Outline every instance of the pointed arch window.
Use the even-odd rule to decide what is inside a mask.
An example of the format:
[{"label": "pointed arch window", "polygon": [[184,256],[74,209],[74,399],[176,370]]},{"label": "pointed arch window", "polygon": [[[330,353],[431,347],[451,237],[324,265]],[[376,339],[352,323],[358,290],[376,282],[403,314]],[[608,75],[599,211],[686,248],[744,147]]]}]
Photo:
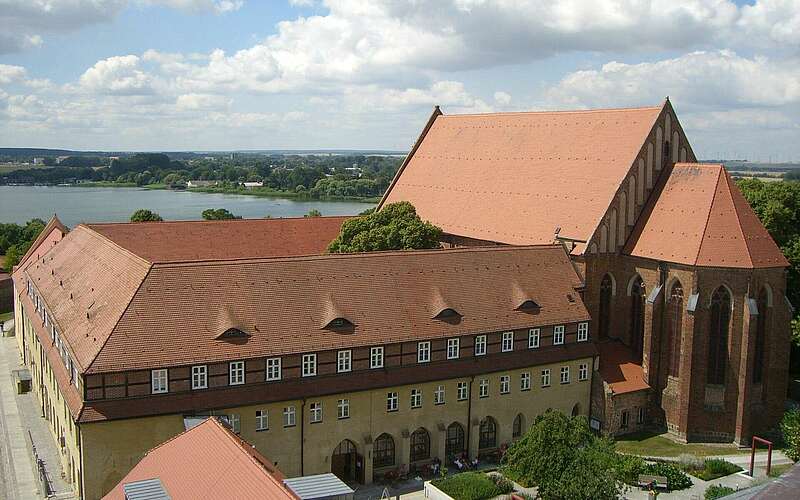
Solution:
[{"label": "pointed arch window", "polygon": [[391,466],[395,465],[395,448],[394,439],[389,434],[383,433],[375,440],[373,452],[373,467],[376,468]]},{"label": "pointed arch window", "polygon": [[479,433],[479,450],[489,449],[497,447],[497,425],[495,420],[490,416],[488,416],[480,422]]},{"label": "pointed arch window", "polygon": [[630,307],[630,338],[631,346],[638,362],[642,362],[643,358],[644,340],[644,325],[645,319],[644,315],[645,293],[645,287],[642,278],[637,275],[632,283],[630,293],[631,302]]},{"label": "pointed arch window", "polygon": [[680,363],[682,336],[682,325],[684,302],[684,293],[681,283],[676,281],[672,287],[669,299],[668,310],[668,321],[670,340],[670,350],[669,375],[675,377],[680,377]]},{"label": "pointed arch window", "polygon": [[758,310],[758,314],[756,322],[756,330],[755,347],[753,371],[753,382],[758,384],[763,382],[763,376],[765,356],[766,330],[768,315],[769,296],[766,287],[762,287],[758,297],[757,306]]},{"label": "pointed arch window", "polygon": [[465,433],[463,428],[459,422],[453,422],[447,427],[446,444],[446,456],[448,457],[448,461],[464,452],[465,448]]},{"label": "pointed arch window", "polygon": [[606,274],[601,281],[600,287],[598,332],[600,340],[608,339],[609,335],[611,318],[611,308],[613,292],[613,281],[610,275]]},{"label": "pointed arch window", "polygon": [[430,436],[427,430],[423,428],[420,428],[412,433],[410,441],[411,450],[410,453],[410,461],[413,462],[430,459]]},{"label": "pointed arch window", "polygon": [[712,295],[710,307],[710,325],[708,347],[707,384],[725,384],[726,363],[728,354],[727,349],[731,311],[731,295],[724,286],[719,286]]}]

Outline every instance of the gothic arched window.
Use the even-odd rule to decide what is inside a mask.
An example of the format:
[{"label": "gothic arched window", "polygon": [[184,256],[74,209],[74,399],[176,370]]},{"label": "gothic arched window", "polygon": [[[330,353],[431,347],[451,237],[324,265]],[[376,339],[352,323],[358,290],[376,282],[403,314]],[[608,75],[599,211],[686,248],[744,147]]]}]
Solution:
[{"label": "gothic arched window", "polygon": [[669,375],[676,377],[680,377],[680,362],[682,335],[682,325],[684,301],[684,293],[681,283],[677,281],[673,284],[669,299],[668,312],[668,321],[670,340],[670,350]]},{"label": "gothic arched window", "polygon": [[644,338],[644,324],[645,320],[644,315],[645,289],[644,284],[641,277],[637,275],[632,283],[630,293],[631,298],[630,315],[630,336],[631,346],[636,357],[639,362],[643,361]]},{"label": "gothic arched window", "polygon": [[758,297],[757,305],[758,313],[756,328],[755,349],[753,371],[753,383],[761,383],[763,380],[763,371],[765,354],[766,334],[766,329],[769,303],[768,296],[768,290],[763,286]]},{"label": "gothic arched window", "polygon": [[599,336],[600,340],[608,339],[609,335],[611,316],[611,310],[613,291],[613,281],[610,275],[606,274],[603,278],[600,285],[599,310],[598,324]]},{"label": "gothic arched window", "polygon": [[714,291],[711,299],[710,316],[710,325],[708,349],[707,378],[707,384],[725,384],[726,363],[728,354],[727,349],[731,308],[731,295],[723,285]]}]

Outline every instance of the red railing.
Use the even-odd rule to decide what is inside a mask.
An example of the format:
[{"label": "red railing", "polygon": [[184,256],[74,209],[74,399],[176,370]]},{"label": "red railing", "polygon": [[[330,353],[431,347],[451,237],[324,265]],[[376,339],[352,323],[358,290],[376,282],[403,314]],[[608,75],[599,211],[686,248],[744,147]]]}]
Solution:
[{"label": "red railing", "polygon": [[768,457],[766,474],[769,475],[771,468],[771,459],[773,447],[773,443],[765,439],[760,438],[756,436],[753,436],[752,439],[751,456],[749,474],[752,478],[754,473],[754,463],[756,448],[756,443],[764,444],[768,446]]}]

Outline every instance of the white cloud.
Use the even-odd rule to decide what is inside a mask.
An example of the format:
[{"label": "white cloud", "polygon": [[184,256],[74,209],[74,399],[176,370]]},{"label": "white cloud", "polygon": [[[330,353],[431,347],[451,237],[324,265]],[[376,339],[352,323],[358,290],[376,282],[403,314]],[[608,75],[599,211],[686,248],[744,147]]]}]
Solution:
[{"label": "white cloud", "polygon": [[244,0],[138,0],[138,2],[148,5],[160,5],[193,13],[214,12],[220,14],[239,10],[244,4]]},{"label": "white cloud", "polygon": [[509,93],[501,91],[496,91],[493,96],[495,101],[498,105],[505,106],[509,105],[511,103],[512,97]]},{"label": "white cloud", "polygon": [[176,108],[179,110],[206,110],[215,109],[215,110],[227,108],[231,105],[232,99],[223,96],[204,94],[182,94],[177,97],[176,102]]},{"label": "white cloud", "polygon": [[140,57],[133,55],[115,56],[99,61],[85,72],[80,78],[80,85],[84,88],[102,94],[129,95],[148,95],[154,92],[153,86],[154,78],[140,68]]},{"label": "white cloud", "polygon": [[13,81],[18,81],[23,80],[26,76],[26,71],[24,67],[19,66],[0,64],[0,84],[7,84]]}]

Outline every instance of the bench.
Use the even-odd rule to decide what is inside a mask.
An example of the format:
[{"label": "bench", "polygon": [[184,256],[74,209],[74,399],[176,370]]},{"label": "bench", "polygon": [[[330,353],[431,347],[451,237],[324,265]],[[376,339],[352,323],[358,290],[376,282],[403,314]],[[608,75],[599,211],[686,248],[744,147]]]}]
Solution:
[{"label": "bench", "polygon": [[668,485],[667,482],[667,478],[663,476],[649,475],[639,475],[638,480],[638,486],[642,488],[654,488],[667,489]]}]

